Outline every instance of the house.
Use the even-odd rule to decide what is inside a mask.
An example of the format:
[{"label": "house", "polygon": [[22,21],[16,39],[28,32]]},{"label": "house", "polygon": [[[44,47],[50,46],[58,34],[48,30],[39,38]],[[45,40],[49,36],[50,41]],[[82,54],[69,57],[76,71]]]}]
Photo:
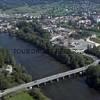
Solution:
[{"label": "house", "polygon": [[6,65],[4,70],[8,72],[10,75],[13,71],[12,65]]}]

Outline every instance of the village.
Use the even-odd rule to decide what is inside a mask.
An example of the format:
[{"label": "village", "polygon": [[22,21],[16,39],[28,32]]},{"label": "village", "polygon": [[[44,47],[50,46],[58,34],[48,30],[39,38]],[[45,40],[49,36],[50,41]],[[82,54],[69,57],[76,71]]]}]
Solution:
[{"label": "village", "polygon": [[[42,20],[39,20],[40,24],[41,23],[43,29],[48,31],[50,33],[51,37],[50,41],[52,44],[53,45],[58,45],[63,46],[69,48],[73,51],[81,53],[83,52],[89,47],[93,48],[95,46],[100,46],[100,44],[98,43],[96,43],[90,40],[90,38],[96,38],[96,34],[95,33],[91,34],[89,34],[89,36],[84,37],[86,38],[81,38],[77,39],[70,36],[76,35],[76,36],[80,33],[78,32],[83,32],[83,29],[87,30],[90,29],[91,29],[96,27],[99,31],[100,27],[96,25],[100,22],[100,15],[96,14],[96,12],[94,12],[89,18],[88,15],[84,14],[85,15],[81,17],[76,15],[72,16],[67,16],[55,17],[55,18],[44,16],[46,17],[42,17]],[[84,28],[80,28],[81,27],[82,27]]]},{"label": "village", "polygon": [[90,35],[84,38],[81,38],[77,39],[71,36],[77,35],[75,36],[79,35],[80,31],[82,34],[83,30],[88,30],[95,29],[100,30],[100,25],[97,24],[100,23],[100,14],[96,12],[88,13],[82,12],[82,15],[76,15],[74,14],[66,16],[60,16],[54,17],[46,15],[37,16],[33,16],[30,14],[15,14],[12,16],[11,16],[7,14],[0,14],[0,31],[3,32],[14,32],[19,29],[16,27],[16,23],[20,21],[26,21],[27,23],[31,22],[35,19],[40,23],[41,27],[49,33],[51,38],[50,39],[50,43],[51,41],[52,45],[58,45],[63,46],[69,48],[73,51],[82,53],[83,52],[90,46],[91,47],[95,46],[99,46],[100,44],[94,42],[90,40],[91,37],[96,38],[95,32],[94,34],[88,34]]}]

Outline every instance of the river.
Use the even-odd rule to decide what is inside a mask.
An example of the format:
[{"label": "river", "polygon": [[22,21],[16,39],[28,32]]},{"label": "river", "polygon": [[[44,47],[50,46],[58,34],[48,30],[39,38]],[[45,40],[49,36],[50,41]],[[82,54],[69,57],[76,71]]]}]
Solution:
[{"label": "river", "polygon": [[[37,48],[35,46],[18,39],[14,38],[16,37],[11,37],[7,34],[0,34],[0,46],[8,49],[12,52],[15,57],[17,62],[23,65],[28,73],[32,75],[33,79],[33,80],[45,77],[51,75],[68,70],[68,67],[60,63],[51,57],[47,54],[44,53],[44,52]],[[60,80],[60,82],[55,82],[52,84],[48,83],[48,85],[46,86],[42,86],[41,88],[45,95],[46,95],[52,99],[53,100],[75,100],[73,99],[80,100],[100,100],[100,94],[96,91],[88,87],[85,82],[83,78],[72,78],[70,79]],[[34,49],[34,52],[27,53],[25,52],[20,52],[23,50],[28,50],[33,51]],[[18,51],[19,49],[19,53]]]}]

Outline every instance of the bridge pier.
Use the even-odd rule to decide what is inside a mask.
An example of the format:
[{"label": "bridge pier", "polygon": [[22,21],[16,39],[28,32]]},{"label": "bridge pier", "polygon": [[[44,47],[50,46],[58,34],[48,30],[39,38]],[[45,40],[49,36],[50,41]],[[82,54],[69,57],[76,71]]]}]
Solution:
[{"label": "bridge pier", "polygon": [[63,77],[63,81],[65,78],[66,77]]},{"label": "bridge pier", "polygon": [[58,77],[57,82],[59,82],[59,78]]},{"label": "bridge pier", "polygon": [[46,82],[44,84],[46,87]]},{"label": "bridge pier", "polygon": [[39,88],[40,86],[38,83],[37,87]]},{"label": "bridge pier", "polygon": [[52,80],[49,82],[53,83],[53,80]]},{"label": "bridge pier", "polygon": [[80,75],[84,74],[82,73],[84,72],[79,72]]},{"label": "bridge pier", "polygon": [[68,78],[72,77],[70,76],[72,75],[68,75]]},{"label": "bridge pier", "polygon": [[71,76],[76,77],[77,77],[77,73],[76,73]]}]

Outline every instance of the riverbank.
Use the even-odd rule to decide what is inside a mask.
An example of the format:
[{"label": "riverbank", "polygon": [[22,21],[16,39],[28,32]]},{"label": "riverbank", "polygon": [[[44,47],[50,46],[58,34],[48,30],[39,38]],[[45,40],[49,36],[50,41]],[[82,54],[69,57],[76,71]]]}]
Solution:
[{"label": "riverbank", "polygon": [[61,63],[66,65],[70,67],[70,69],[74,69],[77,68],[82,67],[91,63],[92,63],[93,60],[90,58],[81,54],[73,52],[69,49],[64,47],[59,46],[57,45],[53,46],[49,41],[35,35],[27,34],[16,33],[17,38],[21,38],[20,39],[32,44],[33,44],[38,47],[42,49],[43,51],[44,49],[44,52],[48,54],[54,58]]},{"label": "riverbank", "polygon": [[[13,38],[6,34],[1,34],[0,37],[0,44],[1,46],[6,48],[10,50],[11,50],[11,52],[12,53],[13,53],[16,59],[17,63],[19,63],[24,66],[27,71],[33,78],[33,80],[38,79],[52,75],[69,70],[65,65],[60,63],[48,55],[42,52],[41,52],[37,54],[14,54],[12,51],[13,48],[20,49],[40,49],[38,48],[37,48],[33,45],[19,39]],[[51,84],[47,83],[47,85],[45,86],[41,86],[41,88],[43,92],[45,95],[53,100],[65,100],[66,97],[66,100],[75,100],[73,99],[80,100],[100,100],[100,94],[96,91],[95,90],[88,87],[83,78],[73,77],[75,78],[66,78],[63,80],[58,81],[60,82],[54,82]],[[79,91],[81,92],[78,92]]]},{"label": "riverbank", "polygon": [[6,89],[9,88],[19,85],[25,83],[32,81],[32,77],[25,71],[24,70],[20,64],[16,63],[16,61],[12,55],[10,54],[9,50],[8,50],[4,48],[0,48],[0,89],[1,91]]},{"label": "riverbank", "polygon": [[18,26],[18,30],[15,33],[17,38],[21,38],[20,39],[25,41],[42,49],[43,51],[44,49],[44,52],[48,54],[54,58],[58,61],[63,64],[65,64],[65,65],[70,67],[70,69],[74,69],[77,68],[82,67],[91,63],[91,59],[90,58],[83,55],[82,54],[71,51],[68,47],[61,46],[58,44],[53,45],[51,41],[50,43],[50,39],[51,37],[49,32],[43,29],[39,22],[36,20],[31,21],[33,22],[28,23],[24,21],[22,22],[17,23],[16,26],[17,28]]},{"label": "riverbank", "polygon": [[[32,77],[26,72],[20,64],[16,63],[15,58],[14,60],[14,56],[13,58],[11,53],[10,55],[10,51],[6,49],[2,48],[0,48],[0,66],[1,68],[2,66],[2,72],[1,69],[0,67],[0,71],[0,90],[2,91],[6,91],[4,90],[21,84],[27,83],[31,81],[32,81]],[[28,92],[24,92],[18,93],[17,92],[13,93],[10,95],[3,97],[4,100],[23,100],[25,99],[28,100],[26,99],[30,100],[34,100],[32,99],[36,100],[36,98],[40,98],[37,100],[50,100],[45,96],[44,95],[40,90],[41,89],[35,89]],[[6,70],[6,66],[8,66],[8,63],[11,68],[11,70],[7,69]]]}]

